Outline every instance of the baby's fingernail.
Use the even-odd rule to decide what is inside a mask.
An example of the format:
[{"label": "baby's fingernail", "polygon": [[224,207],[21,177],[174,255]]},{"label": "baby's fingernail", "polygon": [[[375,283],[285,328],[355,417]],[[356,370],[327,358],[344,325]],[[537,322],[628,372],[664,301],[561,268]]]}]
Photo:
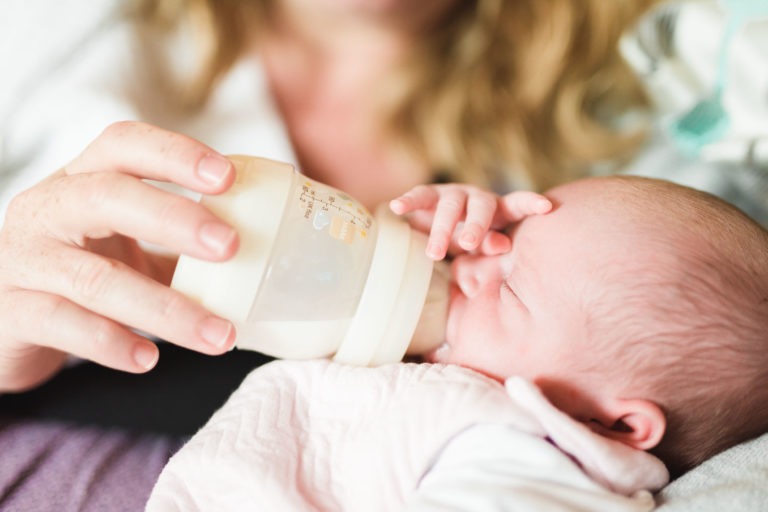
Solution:
[{"label": "baby's fingernail", "polygon": [[426,251],[427,255],[431,258],[436,260],[440,260],[444,257],[445,253],[443,249],[440,245],[435,242],[430,242],[427,246]]},{"label": "baby's fingernail", "polygon": [[198,176],[201,180],[210,185],[218,185],[224,181],[233,166],[230,161],[223,157],[215,154],[209,153],[198,162],[196,170]]},{"label": "baby's fingernail", "polygon": [[203,224],[200,229],[199,234],[200,241],[208,248],[218,254],[223,254],[233,242],[237,235],[234,229],[227,225],[221,222],[214,221]]},{"label": "baby's fingernail", "polygon": [[462,234],[461,239],[462,244],[468,246],[472,246],[472,247],[476,244],[478,239],[474,232],[470,231]]},{"label": "baby's fingernail", "polygon": [[543,198],[536,201],[535,207],[536,211],[540,213],[544,213],[548,212],[551,208],[551,202],[547,199],[543,199]]},{"label": "baby's fingernail", "polygon": [[219,350],[229,346],[233,342],[235,330],[231,322],[214,316],[210,316],[203,321],[200,326],[200,334],[207,343],[216,349]]},{"label": "baby's fingernail", "polygon": [[142,369],[149,370],[153,368],[157,362],[159,356],[159,352],[156,346],[150,342],[143,342],[136,345],[133,352],[133,356],[135,361]]}]

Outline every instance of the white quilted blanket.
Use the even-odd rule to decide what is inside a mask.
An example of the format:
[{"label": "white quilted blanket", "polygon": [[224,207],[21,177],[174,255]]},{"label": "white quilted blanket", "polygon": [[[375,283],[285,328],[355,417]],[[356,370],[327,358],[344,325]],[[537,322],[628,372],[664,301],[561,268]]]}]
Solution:
[{"label": "white quilted blanket", "polygon": [[359,368],[321,360],[315,361],[276,361],[254,371],[209,422],[171,459],[158,480],[146,509],[150,511],[190,511],[259,510],[282,511],[327,510],[505,510],[515,506],[515,510],[650,510],[653,506],[652,491],[667,483],[667,472],[656,458],[598,436],[553,408],[530,382],[511,378],[505,386],[459,366],[397,364],[374,368]]}]

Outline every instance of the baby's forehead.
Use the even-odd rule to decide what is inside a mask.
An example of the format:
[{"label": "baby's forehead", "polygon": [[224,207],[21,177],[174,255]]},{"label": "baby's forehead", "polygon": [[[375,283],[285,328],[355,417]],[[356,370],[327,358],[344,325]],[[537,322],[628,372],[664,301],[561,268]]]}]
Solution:
[{"label": "baby's forehead", "polygon": [[581,215],[589,218],[600,219],[605,215],[622,215],[631,213],[644,203],[651,200],[651,196],[645,193],[640,193],[628,183],[617,179],[597,178],[595,179],[585,179],[567,183],[554,188],[545,193],[554,203],[554,211],[561,209],[568,211],[572,215]]},{"label": "baby's forehead", "polygon": [[552,200],[553,208],[550,213],[529,217],[522,222],[519,230],[524,238],[533,238],[542,243],[548,242],[553,244],[562,239],[570,239],[572,244],[584,243],[599,244],[603,250],[607,250],[612,242],[618,244],[622,238],[638,236],[644,227],[657,222],[649,216],[645,219],[637,213],[637,209],[627,205],[617,198],[583,186],[559,187],[546,195]]},{"label": "baby's forehead", "polygon": [[660,269],[667,269],[672,275],[676,274],[679,262],[695,260],[685,238],[675,233],[675,228],[667,228],[657,216],[633,205],[623,205],[616,196],[605,200],[605,193],[597,193],[584,187],[567,187],[551,195],[556,205],[550,214],[525,219],[513,236],[513,246],[518,262],[535,275],[539,275],[540,286],[552,286],[560,288],[572,287],[577,290],[606,293],[615,287],[621,288],[653,279]]},{"label": "baby's forehead", "polygon": [[636,250],[642,250],[641,242],[647,238],[670,243],[681,237],[692,243],[700,236],[699,230],[691,230],[692,208],[680,206],[684,194],[673,185],[668,187],[640,178],[636,180],[617,177],[578,180],[555,188],[545,193],[553,201],[553,210],[549,220],[566,234],[570,232],[593,242],[606,237],[618,246],[622,243],[637,243]]}]

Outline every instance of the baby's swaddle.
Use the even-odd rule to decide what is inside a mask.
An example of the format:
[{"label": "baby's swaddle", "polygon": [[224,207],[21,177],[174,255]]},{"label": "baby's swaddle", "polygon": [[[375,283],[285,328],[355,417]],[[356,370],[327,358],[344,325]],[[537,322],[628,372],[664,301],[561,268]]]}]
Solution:
[{"label": "baby's swaddle", "polygon": [[[375,368],[355,367],[324,360],[306,361],[276,361],[252,372],[230,399],[168,464],[156,484],[147,511],[192,510],[404,510],[409,502],[415,510],[433,510],[429,493],[444,493],[433,467],[453,479],[449,461],[479,452],[471,434],[476,426],[499,425],[523,440],[525,447],[514,452],[519,459],[553,460],[570,474],[567,485],[578,488],[579,496],[603,496],[628,506],[614,510],[648,510],[654,503],[649,493],[640,491],[633,499],[622,497],[639,489],[658,487],[666,482],[666,470],[653,456],[605,441],[551,407],[532,384],[515,378],[506,387],[470,370],[453,366],[418,364],[393,364]],[[559,437],[569,440],[582,454],[565,454],[546,439]],[[481,443],[490,446],[510,438],[503,433],[481,437]],[[587,463],[583,471],[572,458],[583,458]],[[420,481],[429,484],[419,496]],[[547,478],[557,480],[548,467]],[[463,444],[469,446],[473,453],[465,453]],[[641,469],[631,475],[627,468]],[[458,493],[462,487],[450,485]],[[545,458],[541,450],[550,450]]]}]

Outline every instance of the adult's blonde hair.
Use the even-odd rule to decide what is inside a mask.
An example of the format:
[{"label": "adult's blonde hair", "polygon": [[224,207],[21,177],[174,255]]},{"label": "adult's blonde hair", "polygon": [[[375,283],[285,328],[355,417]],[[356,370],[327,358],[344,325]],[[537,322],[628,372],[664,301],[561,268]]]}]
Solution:
[{"label": "adult's blonde hair", "polygon": [[[387,74],[378,98],[384,133],[436,172],[445,172],[450,179],[494,186],[504,189],[512,183],[542,190],[585,173],[596,162],[616,162],[629,157],[642,138],[642,131],[617,128],[619,117],[630,110],[645,107],[645,99],[636,80],[619,55],[617,45],[620,36],[657,0],[459,0],[449,13],[427,31],[415,35],[413,47],[399,69]],[[196,25],[203,67],[193,81],[185,81],[178,97],[191,107],[202,105],[218,80],[239,57],[249,39],[249,31],[268,27],[274,0],[135,0],[141,18],[157,26],[166,26],[188,14]]]}]

